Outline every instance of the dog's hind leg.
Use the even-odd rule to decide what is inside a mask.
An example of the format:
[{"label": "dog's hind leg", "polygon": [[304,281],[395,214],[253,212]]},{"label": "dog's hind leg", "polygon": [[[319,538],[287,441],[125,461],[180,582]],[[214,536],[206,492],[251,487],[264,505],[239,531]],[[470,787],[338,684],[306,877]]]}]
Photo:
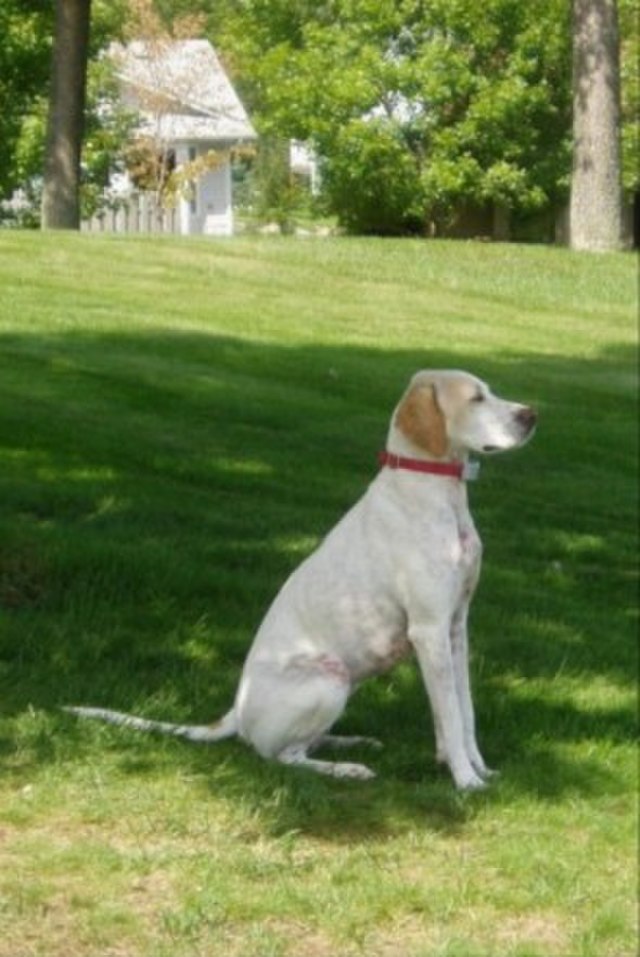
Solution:
[{"label": "dog's hind leg", "polygon": [[385,745],[377,738],[365,736],[353,736],[343,735],[325,734],[311,744],[313,745],[308,750],[313,751],[325,746],[338,749],[346,749],[351,747],[364,746],[370,747],[376,749],[382,749]]},{"label": "dog's hind leg", "polygon": [[[307,753],[320,744],[337,740],[326,734],[343,712],[351,689],[348,669],[338,657],[325,654],[312,656],[299,655],[282,666],[264,661],[244,675],[237,701],[237,706],[241,736],[253,745],[261,755],[287,765],[294,765],[335,777],[367,779],[375,776],[365,765],[314,759]],[[346,743],[355,743],[361,739],[352,739]]]},{"label": "dog's hind leg", "polygon": [[275,757],[281,763],[306,768],[322,774],[338,778],[345,778],[361,780],[369,780],[375,778],[375,773],[366,766],[358,763],[342,762],[334,762],[310,758],[305,747],[301,745],[289,745]]}]

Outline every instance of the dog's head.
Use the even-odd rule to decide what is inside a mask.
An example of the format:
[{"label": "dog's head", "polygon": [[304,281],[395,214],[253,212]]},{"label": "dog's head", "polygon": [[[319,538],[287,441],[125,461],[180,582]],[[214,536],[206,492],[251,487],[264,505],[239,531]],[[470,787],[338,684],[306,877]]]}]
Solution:
[{"label": "dog's head", "polygon": [[486,384],[476,377],[461,371],[425,371],[417,373],[412,379],[392,418],[389,447],[401,445],[398,451],[420,452],[430,457],[440,458],[464,456],[468,452],[493,453],[521,446],[531,437],[535,429],[537,414],[531,407],[502,399],[494,395]]}]

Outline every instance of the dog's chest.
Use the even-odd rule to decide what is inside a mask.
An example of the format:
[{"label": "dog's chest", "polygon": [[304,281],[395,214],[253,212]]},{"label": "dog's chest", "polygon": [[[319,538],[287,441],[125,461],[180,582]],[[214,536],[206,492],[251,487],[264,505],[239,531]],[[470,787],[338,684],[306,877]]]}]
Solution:
[{"label": "dog's chest", "polygon": [[480,538],[468,513],[458,524],[458,529],[456,549],[457,591],[457,601],[468,602],[474,593],[480,574],[482,548]]},{"label": "dog's chest", "polygon": [[472,522],[469,520],[459,524],[458,531],[457,551],[459,563],[464,567],[475,567],[480,559],[481,549],[481,544],[479,536]]}]

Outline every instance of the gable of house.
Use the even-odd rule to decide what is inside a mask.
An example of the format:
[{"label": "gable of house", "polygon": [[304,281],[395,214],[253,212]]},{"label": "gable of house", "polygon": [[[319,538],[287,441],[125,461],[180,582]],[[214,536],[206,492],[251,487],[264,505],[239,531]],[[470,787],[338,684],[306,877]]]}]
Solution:
[{"label": "gable of house", "polygon": [[172,42],[134,41],[125,46],[114,44],[110,51],[122,89],[123,103],[141,114],[141,132],[148,133],[165,142],[206,141],[210,143],[233,143],[255,140],[256,135],[245,110],[210,43],[205,40],[185,40]]}]

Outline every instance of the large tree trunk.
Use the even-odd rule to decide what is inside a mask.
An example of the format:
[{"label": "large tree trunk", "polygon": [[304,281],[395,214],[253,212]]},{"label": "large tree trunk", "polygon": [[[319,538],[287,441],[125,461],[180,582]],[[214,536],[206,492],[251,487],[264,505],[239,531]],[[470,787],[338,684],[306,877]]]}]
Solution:
[{"label": "large tree trunk", "polygon": [[86,80],[91,0],[56,0],[56,17],[52,63],[51,84],[45,155],[42,207],[42,227],[46,229],[78,229],[80,225],[79,187],[80,183],[80,160],[84,121]]},{"label": "large tree trunk", "polygon": [[619,49],[616,0],[573,0],[573,163],[570,211],[570,242],[573,249],[600,251],[622,248],[622,208],[620,138]]}]

